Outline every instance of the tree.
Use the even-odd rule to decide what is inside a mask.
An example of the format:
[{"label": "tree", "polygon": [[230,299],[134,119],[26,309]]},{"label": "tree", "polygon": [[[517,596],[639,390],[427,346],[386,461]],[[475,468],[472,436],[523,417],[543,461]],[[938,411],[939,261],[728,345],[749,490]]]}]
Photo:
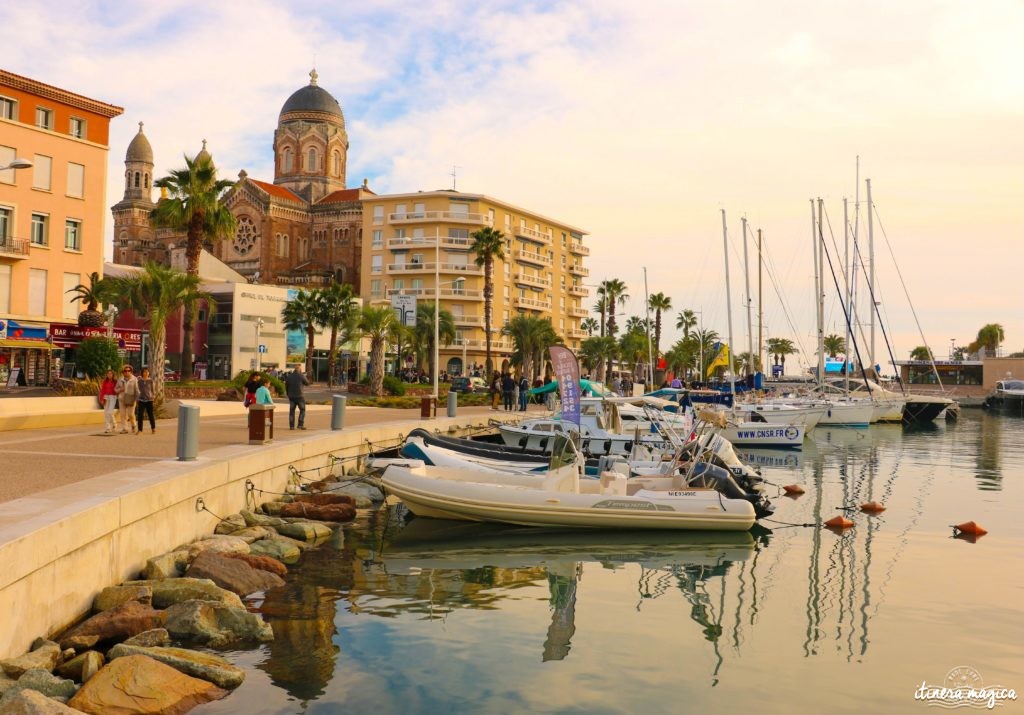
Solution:
[{"label": "tree", "polygon": [[823,346],[826,353],[829,357],[835,358],[840,353],[845,354],[846,349],[845,338],[836,334],[831,334],[823,337]]},{"label": "tree", "polygon": [[929,361],[933,361],[933,352],[926,346],[919,346],[910,351],[910,360]]},{"label": "tree", "polygon": [[606,334],[614,337],[617,330],[616,315],[615,315],[617,307],[623,307],[630,296],[626,292],[626,286],[624,282],[619,279],[609,279],[602,282],[597,290],[599,294],[603,296],[606,304],[607,313]]},{"label": "tree", "polygon": [[300,330],[305,331],[307,338],[307,344],[305,364],[306,374],[312,376],[312,366],[316,328],[318,318],[319,304],[317,291],[302,290],[282,308],[281,316],[284,327],[288,330]]},{"label": "tree", "polygon": [[580,325],[581,329],[587,332],[589,337],[594,334],[594,331],[599,329],[599,325],[597,320],[591,317],[582,320]]},{"label": "tree", "polygon": [[358,316],[358,328],[362,335],[370,339],[370,389],[372,394],[376,396],[383,396],[383,385],[385,350],[386,343],[397,321],[393,309],[389,306],[375,307],[371,305],[364,305]]},{"label": "tree", "polygon": [[618,353],[618,345],[612,336],[600,336],[585,339],[581,344],[580,351],[580,357],[584,365],[594,373],[597,381],[603,383],[605,379],[607,366],[614,360]]},{"label": "tree", "polygon": [[698,319],[695,312],[689,309],[684,309],[677,315],[676,328],[682,330],[684,340],[690,336],[690,330],[697,325]]},{"label": "tree", "polygon": [[640,365],[645,362],[648,347],[647,336],[642,326],[634,324],[631,329],[627,329],[620,339],[618,345],[618,351],[620,359],[623,363],[630,365],[632,373],[636,376],[640,373]]},{"label": "tree", "polygon": [[352,288],[349,284],[333,283],[315,292],[316,304],[316,323],[329,330],[328,385],[334,386],[337,355],[339,345],[349,342],[355,330],[355,323],[357,316],[357,307]]},{"label": "tree", "polygon": [[[187,275],[198,276],[199,260],[202,248],[234,233],[237,223],[235,218],[220,200],[224,192],[235,184],[231,180],[217,180],[217,171],[211,156],[206,152],[205,147],[194,159],[184,156],[186,167],[172,171],[168,176],[155,180],[152,185],[167,190],[169,196],[160,200],[150,214],[153,226],[186,232],[186,245]],[[185,311],[180,370],[184,382],[191,373],[193,327],[196,315],[194,311]]]},{"label": "tree", "polygon": [[[416,324],[413,330],[414,339],[420,355],[426,355],[430,374],[434,375],[434,321],[435,307],[433,302],[417,302]],[[439,321],[438,326],[438,336],[442,345],[449,346],[456,338],[456,333],[453,316],[448,310],[441,308],[438,312]]]},{"label": "tree", "polygon": [[76,294],[69,302],[79,302],[85,305],[86,309],[79,313],[77,324],[83,327],[103,327],[106,321],[103,313],[97,310],[99,304],[105,302],[109,284],[105,284],[97,272],[92,272],[89,278],[89,285],[80,284],[66,292]]},{"label": "tree", "polygon": [[716,355],[715,343],[720,342],[720,337],[716,330],[710,329],[698,330],[692,337],[697,351],[697,355],[699,372],[699,379],[704,380],[706,376],[706,366]]},{"label": "tree", "polygon": [[637,316],[630,316],[627,320],[625,327],[626,332],[637,332],[646,333],[648,325],[648,321],[644,318]]},{"label": "tree", "polygon": [[689,336],[679,339],[665,354],[665,358],[669,368],[676,375],[684,374],[690,369],[696,367],[697,358],[699,354],[699,347],[698,342],[694,336]]},{"label": "tree", "polygon": [[605,337],[606,324],[607,302],[603,295],[601,295],[601,289],[599,286],[598,291],[599,296],[594,306],[594,311],[600,315],[600,336]]},{"label": "tree", "polygon": [[671,299],[660,292],[649,296],[648,303],[649,309],[655,312],[654,331],[654,357],[660,356],[660,340],[662,332],[662,312],[667,311],[671,309]]},{"label": "tree", "polygon": [[1005,334],[1002,324],[985,324],[978,332],[976,340],[971,343],[967,349],[969,353],[974,353],[984,349],[987,356],[994,357],[996,354],[999,346],[1005,339]]},{"label": "tree", "polygon": [[138,274],[110,280],[111,301],[145,319],[149,328],[149,348],[151,372],[154,382],[154,397],[156,404],[162,403],[164,394],[164,366],[166,347],[166,324],[169,318],[180,310],[204,300],[213,305],[213,296],[200,290],[200,280],[198,276],[184,273],[149,261]]},{"label": "tree", "polygon": [[391,330],[388,338],[395,347],[396,356],[395,363],[395,376],[400,378],[403,365],[403,346],[409,347],[413,338],[411,328],[405,325],[401,322],[397,318],[392,324]]},{"label": "tree", "polygon": [[492,374],[493,366],[491,354],[492,336],[493,272],[493,265],[495,260],[504,260],[504,236],[502,232],[487,226],[472,233],[473,242],[469,250],[476,254],[475,265],[484,267],[485,365],[485,369],[488,376]]},{"label": "tree", "polygon": [[748,374],[761,370],[760,357],[745,351],[734,356],[736,370]]},{"label": "tree", "polygon": [[87,377],[96,378],[103,376],[108,369],[114,370],[117,375],[123,359],[118,355],[118,345],[116,340],[102,336],[92,336],[82,340],[75,353],[76,368],[81,370]]},{"label": "tree", "polygon": [[543,354],[550,346],[562,343],[562,339],[554,329],[549,318],[543,318],[525,315],[518,315],[511,318],[502,329],[501,333],[511,338],[513,346],[512,363],[522,367],[522,373],[532,381],[536,376],[543,361]]},{"label": "tree", "polygon": [[774,364],[781,364],[785,373],[785,356],[796,353],[796,348],[791,340],[783,338],[770,338],[767,342],[766,347],[769,353],[772,354],[775,361]]}]

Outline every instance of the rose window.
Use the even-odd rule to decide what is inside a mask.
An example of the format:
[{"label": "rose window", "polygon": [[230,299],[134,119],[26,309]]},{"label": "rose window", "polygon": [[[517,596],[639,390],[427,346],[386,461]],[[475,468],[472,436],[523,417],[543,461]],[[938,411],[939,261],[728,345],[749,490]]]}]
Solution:
[{"label": "rose window", "polygon": [[234,251],[241,255],[246,255],[254,248],[258,239],[258,235],[256,227],[252,220],[246,216],[240,216],[237,221],[237,228],[233,244]]}]

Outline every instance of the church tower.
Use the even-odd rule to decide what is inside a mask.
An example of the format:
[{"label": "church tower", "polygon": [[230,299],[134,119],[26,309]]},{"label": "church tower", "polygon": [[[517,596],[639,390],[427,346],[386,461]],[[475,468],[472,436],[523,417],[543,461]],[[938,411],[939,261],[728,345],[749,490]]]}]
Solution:
[{"label": "church tower", "polygon": [[315,203],[332,192],[345,189],[347,153],[349,145],[343,112],[336,99],[317,84],[318,76],[314,68],[310,73],[310,83],[292,94],[282,107],[274,137],[275,171],[274,183],[287,189],[308,202]]},{"label": "church tower", "polygon": [[128,146],[125,159],[125,188],[122,200],[112,207],[114,226],[114,262],[139,266],[148,258],[159,258],[149,254],[153,244],[153,232],[150,226],[149,213],[156,206],[152,200],[152,180],[154,164],[152,147],[143,131],[143,123],[139,121],[139,131]]}]

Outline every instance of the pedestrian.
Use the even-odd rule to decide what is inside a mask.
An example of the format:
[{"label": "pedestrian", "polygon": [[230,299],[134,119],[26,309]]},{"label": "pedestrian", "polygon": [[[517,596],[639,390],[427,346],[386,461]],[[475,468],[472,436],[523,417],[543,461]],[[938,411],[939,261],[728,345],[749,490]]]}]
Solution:
[{"label": "pedestrian", "polygon": [[513,375],[512,377],[514,385],[513,396],[513,411],[518,410],[519,400],[519,381]]},{"label": "pedestrian", "polygon": [[245,392],[244,405],[247,409],[251,404],[255,403],[255,393],[261,384],[259,372],[253,371],[250,374],[244,386]]},{"label": "pedestrian", "polygon": [[499,372],[495,370],[490,384],[491,402],[492,410],[498,410],[501,396],[501,376]]},{"label": "pedestrian", "polygon": [[286,394],[289,401],[289,429],[295,429],[295,414],[297,407],[299,412],[298,421],[298,430],[305,430],[304,422],[306,411],[306,403],[303,392],[303,387],[310,384],[303,371],[305,367],[301,364],[296,364],[291,372],[287,373],[284,379],[286,387]]},{"label": "pedestrian", "polygon": [[260,380],[260,384],[255,393],[255,403],[263,405],[272,405],[274,404],[269,390],[270,378],[264,375]]},{"label": "pedestrian", "polygon": [[501,379],[501,390],[503,399],[503,403],[505,411],[512,411],[514,394],[516,383],[510,372],[505,372]]},{"label": "pedestrian", "polygon": [[143,419],[147,414],[151,428],[151,433],[155,433],[154,392],[154,382],[150,374],[149,368],[143,367],[140,376],[137,380],[138,384],[138,400],[136,410],[136,420],[138,428],[138,434],[143,433]]},{"label": "pedestrian", "polygon": [[108,369],[105,377],[101,384],[98,397],[100,404],[104,409],[105,427],[105,434],[110,434],[115,432],[115,408],[117,400],[116,391],[117,380],[113,369]]},{"label": "pedestrian", "polygon": [[118,379],[115,389],[118,399],[118,420],[120,424],[122,434],[129,433],[125,426],[130,426],[132,435],[137,431],[134,420],[135,407],[139,394],[139,389],[137,380],[133,374],[133,368],[129,365],[125,365],[122,369],[122,376]]},{"label": "pedestrian", "polygon": [[518,397],[519,409],[524,412],[527,410],[528,402],[529,382],[524,372],[520,379],[518,387],[519,391]]}]

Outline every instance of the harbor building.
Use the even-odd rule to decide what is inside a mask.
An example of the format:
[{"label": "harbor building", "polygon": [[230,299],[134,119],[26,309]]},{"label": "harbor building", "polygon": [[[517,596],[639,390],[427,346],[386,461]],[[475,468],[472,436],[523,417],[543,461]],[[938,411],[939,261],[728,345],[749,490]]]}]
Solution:
[{"label": "harbor building", "polygon": [[587,334],[579,325],[591,313],[582,303],[589,293],[584,284],[589,272],[583,263],[590,250],[584,243],[585,230],[485,195],[444,190],[372,196],[363,198],[364,244],[362,298],[375,304],[392,304],[394,296],[402,295],[432,302],[439,294],[442,308],[451,312],[457,337],[451,345],[440,344],[439,369],[454,375],[465,374],[465,367],[485,365],[484,269],[476,265],[472,233],[487,226],[501,232],[505,238],[504,261],[495,261],[493,273],[492,356],[496,370],[507,366],[513,348],[509,339],[499,332],[512,316],[520,314],[549,318],[555,330],[575,352]]},{"label": "harbor building", "polygon": [[80,284],[88,285],[91,272],[102,273],[104,260],[106,188],[110,120],[122,114],[123,108],[0,69],[0,167],[32,162],[22,168],[0,169],[0,385],[48,385],[55,367],[50,324],[74,324],[84,306],[70,301],[69,290]]}]

